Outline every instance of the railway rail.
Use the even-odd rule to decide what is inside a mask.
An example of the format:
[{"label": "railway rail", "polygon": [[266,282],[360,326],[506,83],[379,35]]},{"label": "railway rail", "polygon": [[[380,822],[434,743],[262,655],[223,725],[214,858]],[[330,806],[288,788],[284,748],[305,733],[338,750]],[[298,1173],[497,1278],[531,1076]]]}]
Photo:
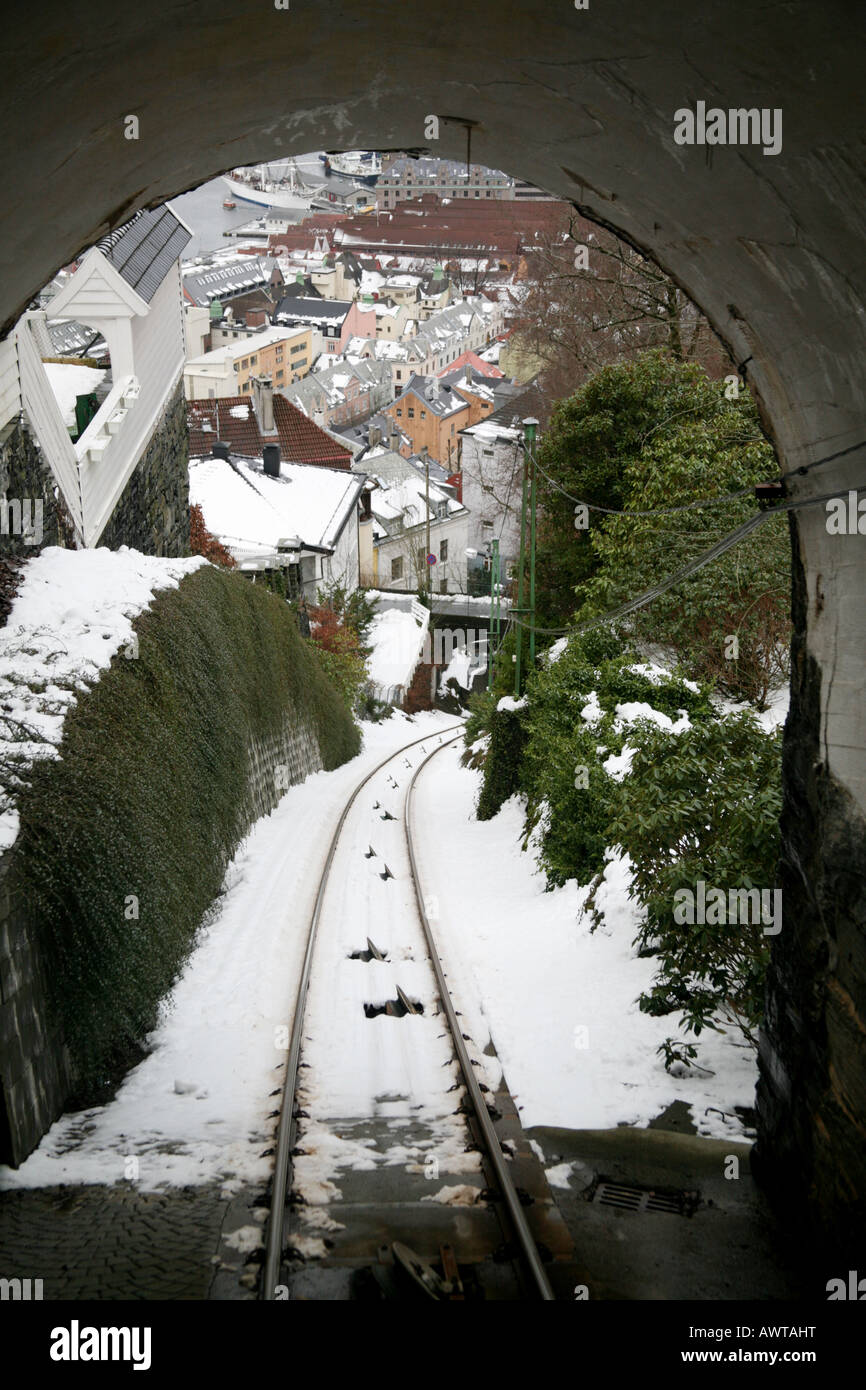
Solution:
[{"label": "railway rail", "polygon": [[[509,1171],[509,1162],[498,1139],[484,1095],[476,1077],[444,971],[422,889],[413,838],[412,806],[417,778],[429,761],[458,737],[463,727],[462,721],[439,732],[439,742],[413,770],[404,798],[403,823],[411,881],[418,915],[441,1006],[467,1098],[467,1108],[488,1175],[492,1175],[497,1189],[497,1210],[503,1209],[512,1239],[523,1263],[526,1286],[539,1298],[548,1302],[555,1297],[519,1194]],[[296,1145],[298,1113],[297,1092],[307,1000],[320,920],[341,837],[351,810],[368,784],[394,760],[405,759],[408,751],[438,736],[429,732],[384,758],[359,782],[345,804],[329,844],[308,925],[305,951],[296,996],[287,1056],[275,1150],[272,1189],[263,1268],[259,1294],[261,1301],[276,1299],[284,1247],[288,1203],[292,1182],[292,1153]],[[432,1283],[431,1272],[422,1260],[413,1261],[413,1252],[394,1242],[395,1254],[422,1287]],[[445,1272],[456,1279],[456,1265]],[[404,1004],[413,1012],[411,1000],[403,997]]]}]

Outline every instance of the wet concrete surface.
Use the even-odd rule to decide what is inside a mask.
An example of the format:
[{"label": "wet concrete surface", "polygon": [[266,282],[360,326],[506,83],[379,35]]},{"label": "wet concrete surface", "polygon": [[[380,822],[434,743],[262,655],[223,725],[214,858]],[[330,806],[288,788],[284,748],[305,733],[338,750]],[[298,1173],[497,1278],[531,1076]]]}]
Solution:
[{"label": "wet concrete surface", "polygon": [[[553,1188],[558,1207],[573,1239],[580,1297],[607,1300],[790,1300],[806,1293],[791,1256],[790,1231],[781,1230],[750,1174],[750,1144],[707,1138],[677,1130],[662,1129],[657,1125],[643,1130],[625,1126],[605,1131],[578,1131],[540,1127],[526,1131],[544,1153],[546,1169],[559,1168],[557,1176],[566,1185]],[[674,1202],[685,1193],[684,1214],[608,1205],[604,1197],[645,1203],[648,1191]],[[606,1191],[604,1183],[640,1189],[636,1195]]]},{"label": "wet concrete surface", "polygon": [[[506,1091],[492,1097],[516,1188],[524,1194],[531,1227],[549,1257],[546,1267],[557,1298],[565,1300],[791,1300],[805,1295],[790,1258],[790,1231],[780,1230],[750,1174],[750,1145],[694,1135],[687,1114],[666,1112],[650,1128],[579,1131],[539,1127],[524,1132]],[[229,1198],[215,1185],[146,1193],[124,1184],[9,1191],[0,1194],[0,1278],[42,1279],[45,1300],[253,1300],[257,1294],[267,1209],[264,1191],[246,1190]],[[484,1170],[426,1173],[422,1164],[380,1163],[335,1175],[341,1198],[312,1210],[296,1204],[287,1212],[283,1297],[306,1301],[413,1296],[394,1276],[390,1243],[399,1239],[437,1266],[441,1245],[451,1245],[466,1280],[466,1296],[498,1301],[530,1297],[500,1201],[489,1193],[493,1176]],[[665,1211],[624,1209],[601,1201],[603,1182],[647,1192],[690,1195],[683,1215]],[[373,1121],[346,1121],[341,1127],[385,1154],[393,1144],[418,1145],[428,1137],[409,1127]],[[303,1257],[297,1248],[304,1238],[323,1241],[319,1253]],[[447,1188],[462,1189],[454,1203],[429,1200]]]}]

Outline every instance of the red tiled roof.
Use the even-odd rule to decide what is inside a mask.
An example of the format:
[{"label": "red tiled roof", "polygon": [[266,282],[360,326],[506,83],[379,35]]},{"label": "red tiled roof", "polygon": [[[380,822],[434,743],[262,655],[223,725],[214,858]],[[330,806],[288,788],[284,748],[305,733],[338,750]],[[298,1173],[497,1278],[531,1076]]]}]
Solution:
[{"label": "red tiled roof", "polygon": [[[274,392],[274,414],[277,431],[276,440],[262,435],[255,414],[251,397],[247,395],[187,402],[187,420],[190,438],[190,457],[205,457],[211,455],[213,444],[218,440],[227,443],[233,452],[250,457],[260,457],[265,443],[279,441],[282,461],[350,469],[351,453],[320,428],[282,395]],[[242,418],[240,407],[246,407],[246,413]]]},{"label": "red tiled roof", "polygon": [[433,251],[458,253],[471,248],[511,255],[524,248],[531,248],[536,232],[550,232],[565,228],[573,211],[571,205],[561,201],[493,200],[480,202],[455,200],[443,205],[435,195],[429,194],[381,213],[344,216],[329,214],[326,221],[322,216],[308,218],[285,233],[270,237],[270,254],[278,254],[278,250],[313,249],[316,231],[332,230],[334,248],[394,255],[429,254]]},{"label": "red tiled roof", "polygon": [[488,378],[504,378],[504,372],[498,367],[481,359],[477,354],[471,351],[465,351],[448,366],[438,373],[439,377],[447,375],[462,367],[469,365],[480,374]]}]

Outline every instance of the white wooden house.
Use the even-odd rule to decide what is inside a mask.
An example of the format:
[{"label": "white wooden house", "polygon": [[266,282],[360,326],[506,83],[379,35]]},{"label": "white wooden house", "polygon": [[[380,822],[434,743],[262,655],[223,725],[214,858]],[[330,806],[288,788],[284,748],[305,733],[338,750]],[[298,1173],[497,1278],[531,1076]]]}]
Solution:
[{"label": "white wooden house", "polygon": [[180,256],[192,233],[167,205],[140,213],[89,250],[50,305],[51,318],[72,320],[87,325],[106,340],[111,360],[111,388],[93,419],[74,445],[50,387],[41,359],[40,344],[44,344],[44,315],[26,313],[0,348],[0,424],[22,411],[52,471],[74,527],[79,546],[95,547],[182,378],[185,354]]}]

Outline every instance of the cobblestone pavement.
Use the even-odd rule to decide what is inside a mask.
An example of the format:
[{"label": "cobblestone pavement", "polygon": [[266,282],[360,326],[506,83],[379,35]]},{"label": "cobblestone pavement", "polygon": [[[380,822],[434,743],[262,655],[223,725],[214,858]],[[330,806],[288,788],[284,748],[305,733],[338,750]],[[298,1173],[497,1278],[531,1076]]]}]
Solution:
[{"label": "cobblestone pavement", "polygon": [[0,1193],[0,1278],[42,1279],[44,1300],[165,1300],[248,1299],[254,1298],[257,1236],[266,1209],[251,1206],[256,1194],[228,1200],[218,1186],[192,1187],[152,1193],[138,1191],[130,1184],[15,1190]]}]

